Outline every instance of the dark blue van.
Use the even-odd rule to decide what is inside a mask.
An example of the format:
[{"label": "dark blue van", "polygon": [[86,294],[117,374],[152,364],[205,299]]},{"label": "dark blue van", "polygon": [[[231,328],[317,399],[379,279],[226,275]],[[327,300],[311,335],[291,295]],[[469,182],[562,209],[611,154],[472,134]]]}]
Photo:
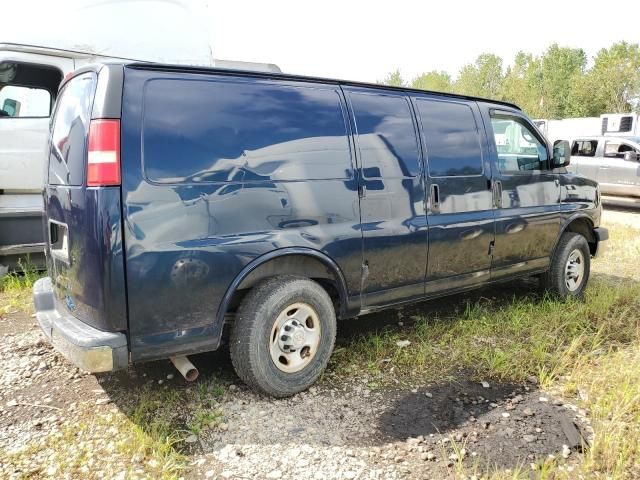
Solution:
[{"label": "dark blue van", "polygon": [[38,322],[51,342],[76,365],[93,373],[121,369],[134,362],[165,358],[189,367],[186,355],[218,349],[225,326],[230,329],[230,352],[237,373],[248,385],[274,396],[289,396],[310,386],[326,366],[334,344],[337,318],[348,318],[385,308],[449,294],[516,277],[537,275],[546,288],[560,297],[580,296],[589,278],[590,262],[608,236],[600,226],[600,196],[596,182],[566,172],[570,151],[566,141],[550,146],[529,119],[514,105],[477,98],[368,84],[278,74],[143,64],[105,64],[80,70],[63,83],[52,120],[45,199],[49,275],[33,287]]}]

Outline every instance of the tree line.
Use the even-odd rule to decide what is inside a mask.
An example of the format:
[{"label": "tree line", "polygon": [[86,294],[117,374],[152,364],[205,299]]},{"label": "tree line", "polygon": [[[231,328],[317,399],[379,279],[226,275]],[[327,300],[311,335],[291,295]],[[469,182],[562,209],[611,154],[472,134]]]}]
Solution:
[{"label": "tree line", "polygon": [[624,113],[634,111],[640,113],[640,48],[638,43],[628,43],[623,41],[602,49],[596,55],[589,69],[585,50],[551,45],[540,57],[521,51],[517,53],[512,64],[505,68],[501,57],[488,53],[479,54],[474,63],[463,65],[455,79],[443,71],[434,70],[420,74],[409,82],[403,79],[399,69],[388,74],[380,83],[391,85],[483,97],[516,103],[532,118],[560,119],[574,117],[597,116],[603,113]]}]

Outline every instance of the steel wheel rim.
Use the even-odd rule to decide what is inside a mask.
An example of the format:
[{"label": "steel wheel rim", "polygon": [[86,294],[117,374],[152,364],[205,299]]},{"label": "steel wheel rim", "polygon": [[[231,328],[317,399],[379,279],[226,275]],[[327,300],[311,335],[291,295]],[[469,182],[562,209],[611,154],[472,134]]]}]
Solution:
[{"label": "steel wheel rim", "polygon": [[585,272],[585,259],[581,250],[575,248],[569,255],[565,268],[565,285],[570,292],[573,292],[579,289],[583,281]]},{"label": "steel wheel rim", "polygon": [[318,315],[314,308],[302,301],[288,306],[282,310],[274,322],[269,339],[270,356],[275,366],[280,370],[286,373],[294,373],[303,369],[314,359],[319,347],[321,336],[321,326]]}]

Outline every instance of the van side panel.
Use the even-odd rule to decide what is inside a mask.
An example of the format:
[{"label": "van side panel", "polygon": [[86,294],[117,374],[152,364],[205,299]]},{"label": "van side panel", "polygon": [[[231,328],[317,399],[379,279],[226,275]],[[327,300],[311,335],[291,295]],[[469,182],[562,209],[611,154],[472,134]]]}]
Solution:
[{"label": "van side panel", "polygon": [[[248,263],[267,253],[287,247],[301,247],[321,252],[335,261],[346,281],[351,301],[359,298],[362,251],[358,197],[345,104],[339,86],[278,81],[240,76],[153,71],[139,67],[125,69],[122,126],[122,180],[131,352],[133,361],[214,349],[218,346],[223,324],[216,320],[219,305],[230,285]],[[299,136],[314,127],[325,136]]]}]

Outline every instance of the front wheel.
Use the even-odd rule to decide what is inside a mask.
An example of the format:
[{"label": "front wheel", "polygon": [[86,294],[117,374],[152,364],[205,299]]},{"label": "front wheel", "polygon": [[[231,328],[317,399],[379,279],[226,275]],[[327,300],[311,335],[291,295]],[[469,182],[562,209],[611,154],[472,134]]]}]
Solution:
[{"label": "front wheel", "polygon": [[282,276],[266,280],[255,287],[246,295],[241,304],[231,332],[230,350],[232,362],[239,377],[249,386],[274,397],[287,397],[304,390],[315,382],[326,366],[333,349],[336,333],[336,317],[331,298],[319,284],[306,278],[293,276]]},{"label": "front wheel", "polygon": [[566,232],[561,237],[551,262],[550,269],[541,276],[542,286],[551,293],[563,299],[581,296],[587,284],[590,274],[590,252],[588,243],[582,235],[571,232]]}]

